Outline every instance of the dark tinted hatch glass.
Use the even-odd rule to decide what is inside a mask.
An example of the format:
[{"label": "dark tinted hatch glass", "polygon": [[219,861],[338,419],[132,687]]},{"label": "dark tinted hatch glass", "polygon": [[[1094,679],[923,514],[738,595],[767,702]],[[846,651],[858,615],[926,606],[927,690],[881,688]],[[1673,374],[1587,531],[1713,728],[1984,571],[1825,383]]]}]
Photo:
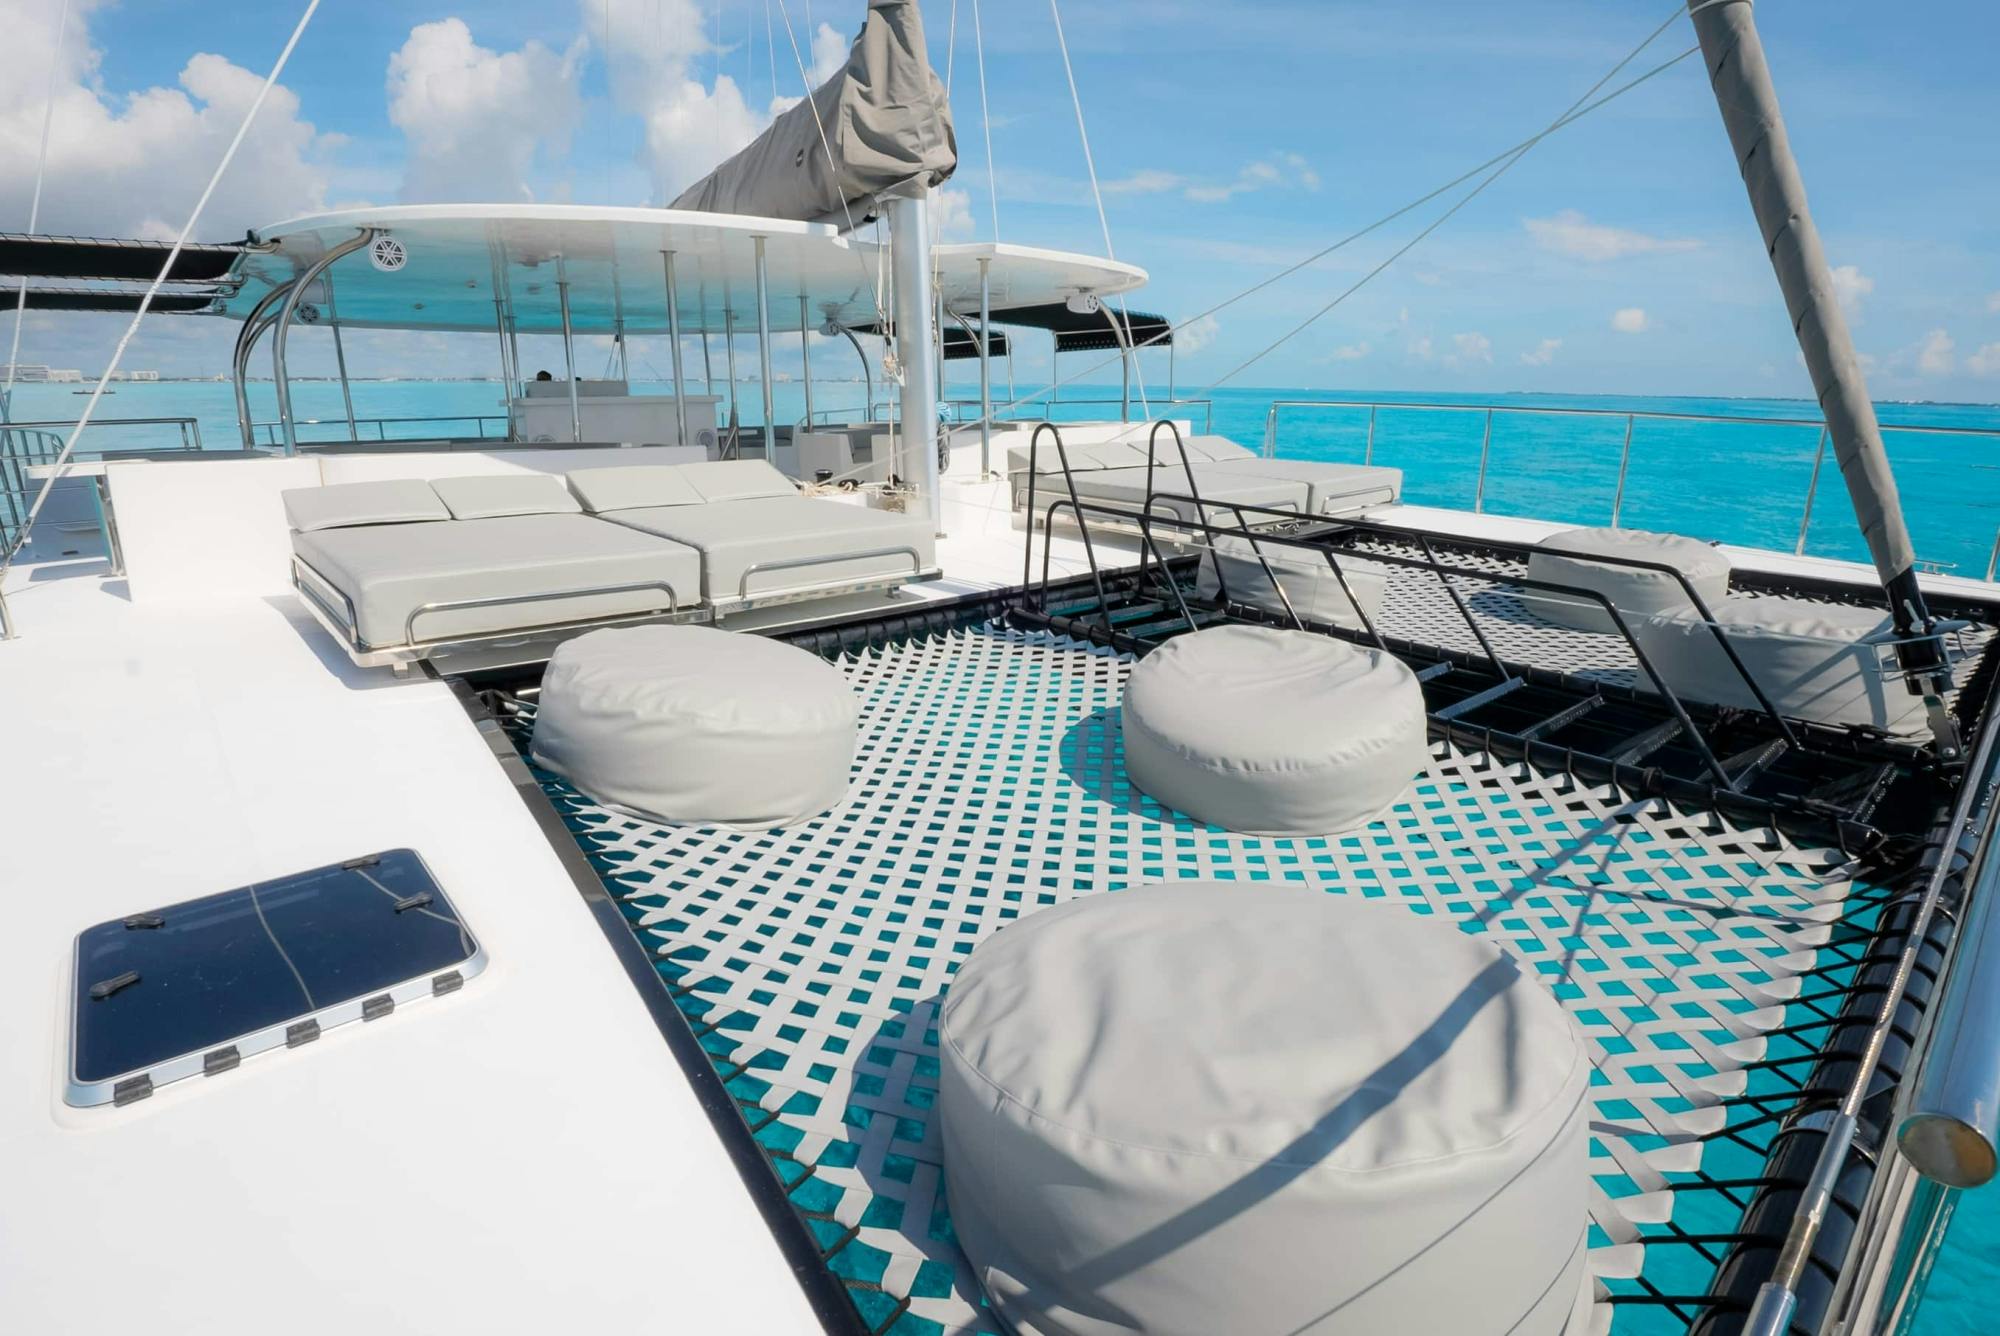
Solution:
[{"label": "dark tinted hatch glass", "polygon": [[252,1033],[458,965],[474,954],[476,944],[414,850],[395,850],[98,924],[78,935],[73,1065],[76,1081],[101,1082],[186,1054],[210,1050]]}]

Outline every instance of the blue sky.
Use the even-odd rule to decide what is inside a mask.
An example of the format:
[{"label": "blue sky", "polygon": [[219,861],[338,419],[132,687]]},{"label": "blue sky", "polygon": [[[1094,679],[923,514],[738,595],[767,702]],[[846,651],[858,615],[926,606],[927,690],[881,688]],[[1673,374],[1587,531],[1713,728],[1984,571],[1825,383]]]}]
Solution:
[{"label": "blue sky", "polygon": [[[1063,13],[1117,253],[1154,274],[1139,305],[1185,319],[1485,158],[1551,120],[1670,11],[1669,4],[1602,0],[1261,3],[1073,1]],[[1231,383],[1337,389],[1804,395],[1807,385],[1698,61],[1692,59],[1542,145],[1445,227],[1331,314]],[[802,91],[784,17],[807,47],[818,24],[850,34],[861,0],[767,0],[500,0],[471,7],[425,0],[327,0],[204,232],[214,237],[325,205],[433,197],[653,203],[766,117],[771,96]],[[1877,397],[2000,400],[2000,102],[2000,11],[1990,4],[1943,0],[1906,14],[1854,0],[1766,0],[1757,11],[1832,264],[1839,269]],[[232,113],[281,45],[297,6],[76,0],[69,49],[56,68],[58,124],[43,226],[58,230],[155,232],[180,218],[219,151]],[[1046,5],[1036,0],[982,3],[1000,232],[1007,240],[1092,251],[1104,248]],[[1182,386],[1203,387],[1323,304],[1434,217],[1438,204],[1201,323],[1178,360]],[[956,0],[958,43],[949,55],[962,158],[949,206],[955,237],[992,235],[969,0]],[[45,89],[37,76],[0,91],[0,227],[23,227]],[[190,372],[221,369],[223,330],[149,329],[134,363]],[[22,358],[94,366],[109,338],[105,323],[31,321]],[[379,340],[359,351],[363,370],[386,370],[419,352],[459,371],[487,372],[488,342]],[[16,68],[49,70],[58,0],[0,0],[0,17],[31,57]],[[925,0],[934,65],[945,72],[954,0]],[[1692,41],[1683,19],[1632,67],[1644,69]],[[1045,374],[1045,355],[1024,344],[1022,375]]]}]

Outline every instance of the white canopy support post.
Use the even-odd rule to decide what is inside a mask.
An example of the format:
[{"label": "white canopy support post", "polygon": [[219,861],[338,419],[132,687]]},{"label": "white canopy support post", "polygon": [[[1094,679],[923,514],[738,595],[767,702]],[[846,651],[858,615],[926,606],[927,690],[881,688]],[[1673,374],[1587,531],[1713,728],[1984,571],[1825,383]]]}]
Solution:
[{"label": "white canopy support post", "polygon": [[729,457],[740,457],[740,437],[741,425],[737,397],[738,375],[736,360],[736,341],[735,337],[733,304],[726,304],[724,312],[725,370],[728,381],[729,419]]},{"label": "white canopy support post", "polygon": [[1059,397],[1060,382],[1059,371],[1060,335],[1051,330],[1051,380],[1049,392],[1050,396],[1049,401],[1052,410]]},{"label": "white canopy support post", "polygon": [[991,477],[992,414],[990,330],[990,305],[991,291],[990,258],[982,257],[978,261],[980,281],[979,334],[978,342],[981,432],[981,480]]},{"label": "white canopy support post", "polygon": [[232,360],[232,376],[241,443],[246,450],[256,448],[255,429],[248,401],[247,387],[248,365],[256,342],[275,320],[273,309],[283,302],[293,285],[288,282],[274,287],[260,299],[244,319],[238,333]]},{"label": "white canopy support post", "polygon": [[757,335],[765,461],[776,464],[777,436],[772,378],[771,337],[766,250],[766,237],[758,236],[753,239],[755,255],[755,293],[757,305]]},{"label": "white canopy support post", "polygon": [[705,394],[712,396],[714,385],[713,368],[708,330],[704,327],[700,334],[704,373]]},{"label": "white canopy support post", "polygon": [[1943,695],[1952,682],[1948,657],[1919,585],[1914,554],[1879,426],[1792,152],[1749,0],[1689,0],[1689,8],[1718,106],[1724,121],[1846,484],[1895,621],[1897,659],[1912,693],[1923,696],[1941,755],[1958,760],[1961,746]]},{"label": "white canopy support post", "polygon": [[565,365],[565,376],[572,426],[572,442],[581,442],[582,436],[580,418],[579,390],[575,366],[573,331],[565,260],[558,255],[558,286],[559,308]]},{"label": "white canopy support post", "polygon": [[627,385],[629,393],[629,356],[626,337],[621,316],[616,322],[614,332],[614,340],[618,356],[618,360],[620,380]]},{"label": "white canopy support post", "polygon": [[515,386],[516,376],[512,362],[504,302],[496,286],[493,304],[495,311],[495,325],[503,387],[503,402],[507,416],[507,436],[510,440],[513,435]]},{"label": "white canopy support post", "polygon": [[296,455],[297,450],[297,431],[289,389],[286,356],[288,335],[296,310],[313,284],[340,259],[370,244],[380,229],[364,227],[352,238],[330,248],[299,275],[287,294],[277,319],[273,337],[273,366],[281,430],[286,456]]},{"label": "white canopy support post", "polygon": [[675,252],[662,251],[670,343],[678,444],[683,445],[691,444],[688,427],[686,401],[686,388],[675,261]]},{"label": "white canopy support post", "polygon": [[934,365],[933,294],[928,190],[919,189],[915,194],[887,200],[886,214],[890,226],[896,351],[900,373],[899,414],[902,421],[902,457],[898,471],[907,484],[916,483],[934,526],[941,530],[941,503],[937,441],[938,405]]},{"label": "white canopy support post", "polygon": [[804,419],[806,431],[810,431],[814,425],[814,418],[810,348],[812,330],[810,325],[808,298],[802,293],[798,300],[799,305],[802,360],[802,380],[804,395]]},{"label": "white canopy support post", "polygon": [[327,297],[328,319],[333,337],[338,375],[350,441],[359,439],[349,376],[344,354],[344,343],[338,317],[334,287],[329,273],[322,278]]}]

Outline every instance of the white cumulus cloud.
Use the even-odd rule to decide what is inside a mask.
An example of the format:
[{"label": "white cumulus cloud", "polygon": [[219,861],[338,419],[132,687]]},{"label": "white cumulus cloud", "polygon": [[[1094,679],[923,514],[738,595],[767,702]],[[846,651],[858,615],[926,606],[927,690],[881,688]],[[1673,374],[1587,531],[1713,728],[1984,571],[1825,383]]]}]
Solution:
[{"label": "white cumulus cloud", "polygon": [[1329,354],[1327,360],[1339,362],[1360,360],[1369,356],[1373,349],[1368,342],[1364,341],[1355,344],[1343,345],[1336,348]]},{"label": "white cumulus cloud", "polygon": [[947,187],[938,191],[933,200],[932,220],[937,239],[946,242],[967,240],[975,235],[976,225],[972,212],[969,193],[963,190]]},{"label": "white cumulus cloud", "polygon": [[1526,365],[1540,366],[1550,364],[1563,341],[1559,338],[1552,337],[1541,339],[1535,348],[1520,355],[1520,361]]},{"label": "white cumulus cloud", "polygon": [[538,153],[563,154],[582,114],[577,75],[581,46],[560,54],[533,40],[516,51],[498,52],[478,45],[464,20],[455,17],[417,26],[390,59],[387,82],[389,119],[403,132],[408,148],[401,195],[409,201],[510,200],[533,196],[529,181]]},{"label": "white cumulus cloud", "polygon": [[1452,335],[1453,352],[1450,359],[1454,364],[1469,363],[1492,363],[1492,344],[1487,336],[1479,332],[1463,332]]},{"label": "white cumulus cloud", "polygon": [[[704,70],[706,58],[720,50],[710,36],[709,18],[694,0],[580,0],[585,32],[604,51],[614,100],[621,110],[641,117],[646,127],[647,158],[658,204],[668,203],[724,159],[742,149],[776,117],[839,69],[848,54],[849,41],[823,22],[809,33],[773,25],[780,72],[778,82],[788,93],[758,103],[756,96],[727,74]],[[799,45],[795,55],[790,44],[795,34]]]},{"label": "white cumulus cloud", "polygon": [[1101,192],[1108,196],[1177,193],[1189,202],[1221,203],[1243,194],[1274,188],[1293,188],[1317,192],[1323,180],[1303,155],[1285,150],[1247,163],[1240,169],[1234,179],[1221,182],[1199,180],[1180,173],[1148,168],[1100,184]]},{"label": "white cumulus cloud", "polygon": [[1180,353],[1196,353],[1213,344],[1220,332],[1220,324],[1213,315],[1204,315],[1174,328],[1173,340]]},{"label": "white cumulus cloud", "polygon": [[1612,314],[1610,323],[1612,329],[1618,332],[1635,334],[1646,331],[1651,326],[1645,309],[1637,307],[1620,308]]},{"label": "white cumulus cloud", "polygon": [[1831,269],[1832,284],[1837,301],[1851,321],[1859,323],[1861,299],[1875,291],[1875,281],[1853,265],[1841,265]]},{"label": "white cumulus cloud", "polygon": [[1917,369],[1925,375],[1938,376],[1949,374],[1954,368],[1955,343],[1947,331],[1939,328],[1929,332],[1916,346]]},{"label": "white cumulus cloud", "polygon": [[1682,252],[1697,249],[1701,243],[1695,239],[1659,237],[1638,231],[1591,222],[1581,211],[1570,209],[1545,218],[1524,219],[1523,224],[1531,236],[1543,248],[1559,254],[1591,261],[1610,261],[1633,255]]},{"label": "white cumulus cloud", "polygon": [[[266,72],[244,68],[217,54],[195,54],[181,68],[176,85],[120,90],[106,85],[89,28],[103,0],[79,0],[71,6],[67,37],[57,58],[59,6],[46,0],[0,0],[0,32],[6,32],[8,77],[0,80],[0,212],[13,228],[26,225],[46,107],[53,101],[40,230],[168,238],[177,234],[256,96]],[[331,156],[342,141],[301,118],[298,95],[282,83],[273,89],[204,214],[195,239],[224,237],[323,207],[332,171]]]},{"label": "white cumulus cloud", "polygon": [[1964,364],[1965,370],[1972,374],[1983,377],[2000,376],[2000,342],[1985,344],[1966,357]]}]

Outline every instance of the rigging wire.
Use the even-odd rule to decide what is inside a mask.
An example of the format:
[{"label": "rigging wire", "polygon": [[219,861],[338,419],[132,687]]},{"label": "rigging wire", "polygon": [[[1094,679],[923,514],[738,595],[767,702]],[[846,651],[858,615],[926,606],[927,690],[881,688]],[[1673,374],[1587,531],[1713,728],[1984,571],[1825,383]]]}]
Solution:
[{"label": "rigging wire", "polygon": [[[1048,0],[1077,125],[1083,153],[1108,259],[1116,261],[1107,215],[1089,142],[1084,114],[1061,19],[1058,0]],[[1132,339],[1128,304],[1122,294],[1117,298],[1118,317],[1110,321],[1121,352],[1121,361],[1138,384],[1142,409],[1146,417],[1151,418],[1150,403]]]},{"label": "rigging wire", "polygon": [[[67,23],[71,0],[63,0],[56,41],[45,98],[45,107],[27,231],[31,234],[37,232],[52,126],[55,94],[67,37]],[[19,281],[5,387],[0,392],[0,421],[5,421],[11,409],[12,395],[16,379],[22,330],[25,319],[25,301],[29,278],[24,274]]]},{"label": "rigging wire", "polygon": [[[1536,133],[1504,149],[1444,183],[1244,289],[1180,321],[1168,329],[1138,341],[1136,347],[1148,347],[1209,316],[1229,308],[1455,189],[1666,72],[1698,51],[1698,46],[1691,46],[1592,100],[1575,106]],[[1613,73],[1629,63],[1684,11],[1679,10],[1613,67]],[[1112,356],[1094,364],[1077,375],[1085,377],[1114,364],[1120,359]],[[1034,402],[1038,395],[1031,395],[995,408],[996,414]],[[1706,0],[1700,9],[1738,0]]]},{"label": "rigging wire", "polygon": [[995,165],[992,151],[991,122],[987,92],[987,83],[979,0],[972,0],[973,20],[987,180],[994,243],[1000,242],[1000,233],[995,175]]},{"label": "rigging wire", "polygon": [[[1589,100],[1677,21],[1683,11],[1678,8],[1573,102],[1549,129],[1525,142],[1496,165],[1494,169],[1427,226],[1338,295],[1247,360],[1241,362],[1209,386],[1208,391],[1220,387],[1267,356],[1325,316],[1428,237],[1523,159],[1537,144]],[[1699,48],[1691,48],[1651,73],[1659,73]]]},{"label": "rigging wire", "polygon": [[143,296],[57,458],[50,469],[11,546],[0,557],[0,582],[7,575],[29,538],[55,483],[65,476],[71,458],[127,348],[172,269],[260,111],[316,13],[321,0],[310,0],[244,116],[220,161]]}]

